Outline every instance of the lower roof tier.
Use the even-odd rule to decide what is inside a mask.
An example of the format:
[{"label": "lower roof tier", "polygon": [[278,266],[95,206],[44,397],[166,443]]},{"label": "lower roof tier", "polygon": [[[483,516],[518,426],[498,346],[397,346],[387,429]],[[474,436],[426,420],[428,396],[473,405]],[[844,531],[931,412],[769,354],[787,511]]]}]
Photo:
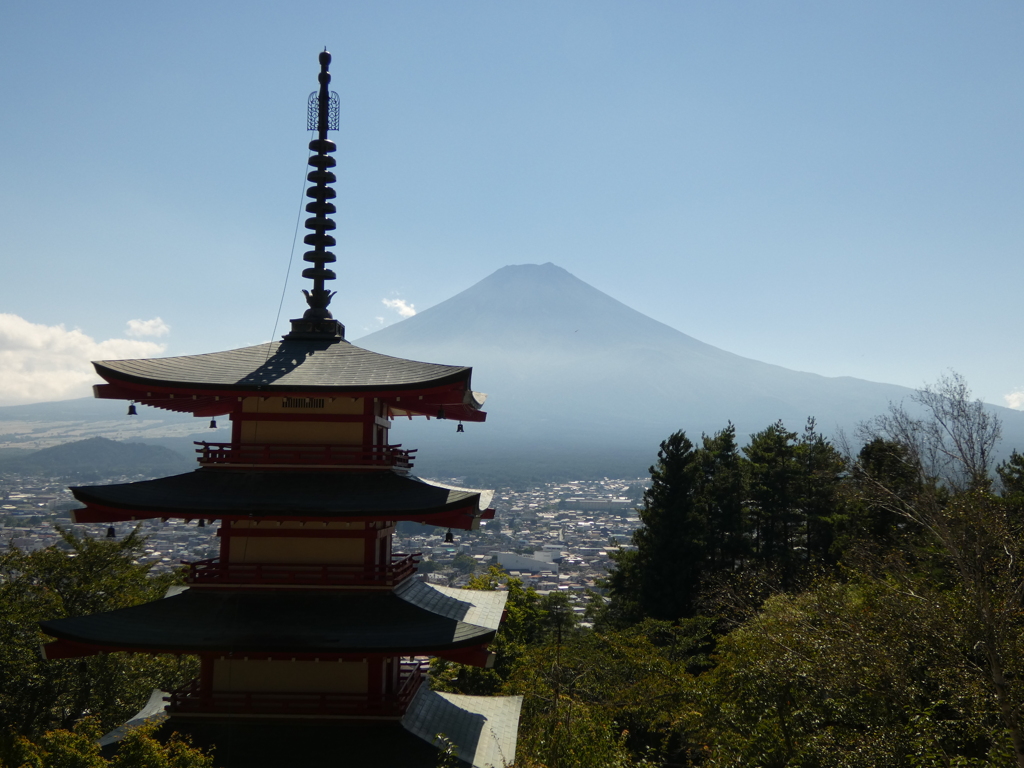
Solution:
[{"label": "lower roof tier", "polygon": [[494,492],[448,487],[389,471],[364,472],[282,472],[203,468],[189,473],[140,482],[95,486],[71,487],[72,494],[87,508],[73,512],[75,522],[111,522],[158,517],[224,519],[408,520],[440,526],[466,529],[475,528],[479,520],[493,517],[493,510],[486,509]]},{"label": "lower roof tier", "polygon": [[522,696],[472,696],[435,692],[422,684],[401,722],[363,720],[323,722],[312,719],[262,718],[254,722],[251,718],[204,718],[168,716],[158,690],[148,706],[125,725],[105,736],[101,744],[113,745],[121,741],[128,732],[146,724],[161,723],[156,735],[162,742],[176,732],[191,739],[194,745],[213,752],[218,768],[278,768],[286,764],[312,768],[437,768],[443,744],[436,737],[442,733],[456,748],[458,757],[442,764],[467,768],[496,768],[515,760]]},{"label": "lower roof tier", "polygon": [[[440,746],[431,740],[424,740],[395,721],[370,722],[357,720],[346,723],[297,719],[272,720],[187,718],[172,716],[164,721],[154,735],[163,743],[175,733],[187,737],[194,746],[214,753],[216,768],[279,768],[290,765],[305,768],[436,768],[441,758]],[[457,757],[446,764],[455,768],[468,768],[474,764]]]},{"label": "lower roof tier", "polygon": [[186,590],[169,597],[137,606],[97,614],[40,622],[43,631],[59,640],[45,647],[47,658],[69,657],[102,651],[247,654],[331,654],[378,653],[396,655],[444,655],[445,651],[478,647],[490,643],[501,620],[507,593],[437,588],[412,579],[389,593],[360,593],[325,591],[268,591]]}]

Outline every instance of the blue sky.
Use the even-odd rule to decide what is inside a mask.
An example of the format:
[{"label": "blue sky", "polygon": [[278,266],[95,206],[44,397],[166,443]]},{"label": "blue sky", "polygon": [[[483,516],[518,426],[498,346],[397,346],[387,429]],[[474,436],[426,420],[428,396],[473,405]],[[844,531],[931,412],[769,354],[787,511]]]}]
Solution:
[{"label": "blue sky", "polygon": [[[1020,298],[1024,275],[1024,7],[1020,2],[468,2],[14,2],[0,6],[0,404],[87,395],[88,357],[200,353],[265,341],[273,334],[303,190],[306,98],[316,85],[316,52],[327,46],[343,112],[338,141],[338,294],[332,307],[354,338],[399,319],[402,306],[427,309],[507,264],[552,262],[658,320],[720,348],[794,369],[918,386],[953,367],[989,402],[1024,404]],[[300,243],[292,267],[277,335],[302,311]]]}]

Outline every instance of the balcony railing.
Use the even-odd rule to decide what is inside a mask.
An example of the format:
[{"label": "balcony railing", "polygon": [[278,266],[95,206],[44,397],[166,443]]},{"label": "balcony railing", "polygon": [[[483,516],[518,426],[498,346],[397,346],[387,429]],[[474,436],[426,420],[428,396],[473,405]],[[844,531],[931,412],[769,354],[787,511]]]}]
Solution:
[{"label": "balcony railing", "polygon": [[278,465],[293,466],[298,465],[343,467],[347,466],[356,468],[373,467],[410,469],[417,449],[402,449],[400,444],[383,446],[366,449],[356,446],[323,445],[309,444],[213,443],[196,441],[198,460],[201,465],[252,465],[271,466]]},{"label": "balcony railing", "polygon": [[228,692],[204,690],[197,679],[164,697],[169,702],[167,711],[173,715],[267,716],[290,716],[336,718],[399,718],[404,714],[423,679],[419,666],[403,666],[396,690],[392,693],[378,694],[354,694],[287,692]]},{"label": "balcony railing", "polygon": [[193,562],[182,561],[188,568],[185,581],[192,586],[232,586],[245,585],[274,586],[287,585],[309,587],[389,587],[397,585],[414,574],[422,553],[395,554],[388,565],[327,565],[303,564],[226,563],[217,558]]}]

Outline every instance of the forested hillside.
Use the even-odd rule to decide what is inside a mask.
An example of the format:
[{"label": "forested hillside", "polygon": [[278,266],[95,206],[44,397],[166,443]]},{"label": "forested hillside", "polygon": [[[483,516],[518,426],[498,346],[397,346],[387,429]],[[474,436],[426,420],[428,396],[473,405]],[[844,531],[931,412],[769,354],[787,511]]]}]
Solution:
[{"label": "forested hillside", "polygon": [[542,599],[510,580],[510,622],[500,631],[499,662],[492,672],[440,666],[434,685],[453,691],[498,690],[526,695],[516,767],[623,766],[1024,766],[1022,719],[1024,659],[1024,457],[1017,453],[997,467],[992,460],[1000,426],[954,375],[916,396],[927,417],[916,420],[898,407],[862,427],[863,447],[852,457],[817,433],[812,422],[801,435],[772,424],[739,447],[733,427],[694,439],[679,431],[663,441],[642,508],[635,551],[621,551],[607,583],[608,597],[592,602],[593,631],[577,629],[557,594]]},{"label": "forested hillside", "polygon": [[[954,375],[916,394],[922,418],[896,407],[860,428],[855,451],[829,441],[810,422],[801,433],[772,423],[742,443],[729,423],[713,435],[670,434],[660,445],[631,549],[619,551],[602,595],[592,595],[586,629],[579,626],[564,594],[542,596],[495,568],[475,576],[469,587],[509,590],[508,615],[492,647],[497,657],[491,670],[434,660],[430,684],[443,691],[525,696],[515,768],[798,766],[1024,766],[1024,457],[1015,451],[1000,464],[993,457],[1001,433],[998,421]],[[135,536],[119,541],[82,541],[66,535],[63,549],[7,554],[0,564],[0,765],[107,765],[68,758],[90,752],[89,734],[116,725],[139,706],[152,686],[175,684],[192,673],[187,661],[107,655],[52,663],[39,661],[37,620],[152,599],[167,585],[133,562],[139,543]],[[207,757],[185,751],[180,763],[137,760],[123,749],[116,766],[207,765]],[[452,756],[442,755],[440,765],[457,765]]]}]

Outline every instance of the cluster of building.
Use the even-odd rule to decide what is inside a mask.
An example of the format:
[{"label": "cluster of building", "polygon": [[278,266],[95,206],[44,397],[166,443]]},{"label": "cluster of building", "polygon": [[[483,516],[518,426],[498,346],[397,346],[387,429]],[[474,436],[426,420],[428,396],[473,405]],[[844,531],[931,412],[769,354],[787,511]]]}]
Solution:
[{"label": "cluster of building", "polygon": [[[564,590],[575,596],[600,589],[599,580],[607,574],[611,553],[620,547],[629,548],[633,532],[640,524],[636,509],[643,480],[606,479],[550,483],[520,490],[498,489],[493,499],[495,519],[483,522],[478,530],[460,532],[446,543],[447,529],[416,525],[400,527],[395,536],[395,549],[408,553],[420,553],[420,577],[443,586],[465,586],[472,574],[496,565],[544,595],[551,590]],[[176,519],[116,523],[112,526],[71,522],[70,510],[80,506],[60,478],[7,474],[0,477],[0,552],[13,545],[26,552],[41,549],[60,542],[55,524],[80,536],[124,535],[138,524],[146,538],[145,560],[152,563],[154,574],[181,567],[182,563],[214,558],[218,546],[214,527]],[[104,482],[127,482],[129,478],[113,476]],[[458,477],[446,480],[457,485]]]},{"label": "cluster of building", "polygon": [[[186,524],[178,520],[144,520],[137,523],[118,523],[112,526],[76,523],[71,521],[71,510],[82,505],[74,500],[66,484],[61,478],[5,473],[0,476],[0,554],[13,546],[27,553],[62,543],[57,526],[78,536],[102,537],[124,535],[138,524],[146,540],[144,560],[153,564],[153,573],[165,572],[181,567],[182,562],[213,557],[217,548],[215,528]],[[113,476],[102,480],[109,482],[126,482],[135,478]]]},{"label": "cluster of building", "polygon": [[[587,591],[600,591],[600,583],[611,563],[610,555],[619,548],[631,548],[632,534],[640,524],[636,509],[643,480],[605,479],[551,483],[522,490],[501,489],[494,496],[495,519],[482,524],[479,530],[462,533],[447,543],[445,531],[408,528],[398,532],[396,542],[405,551],[423,553],[426,578],[438,583],[462,586],[473,574],[494,564],[542,594],[555,590],[567,591],[581,613]],[[470,572],[467,556],[475,562]]]}]

